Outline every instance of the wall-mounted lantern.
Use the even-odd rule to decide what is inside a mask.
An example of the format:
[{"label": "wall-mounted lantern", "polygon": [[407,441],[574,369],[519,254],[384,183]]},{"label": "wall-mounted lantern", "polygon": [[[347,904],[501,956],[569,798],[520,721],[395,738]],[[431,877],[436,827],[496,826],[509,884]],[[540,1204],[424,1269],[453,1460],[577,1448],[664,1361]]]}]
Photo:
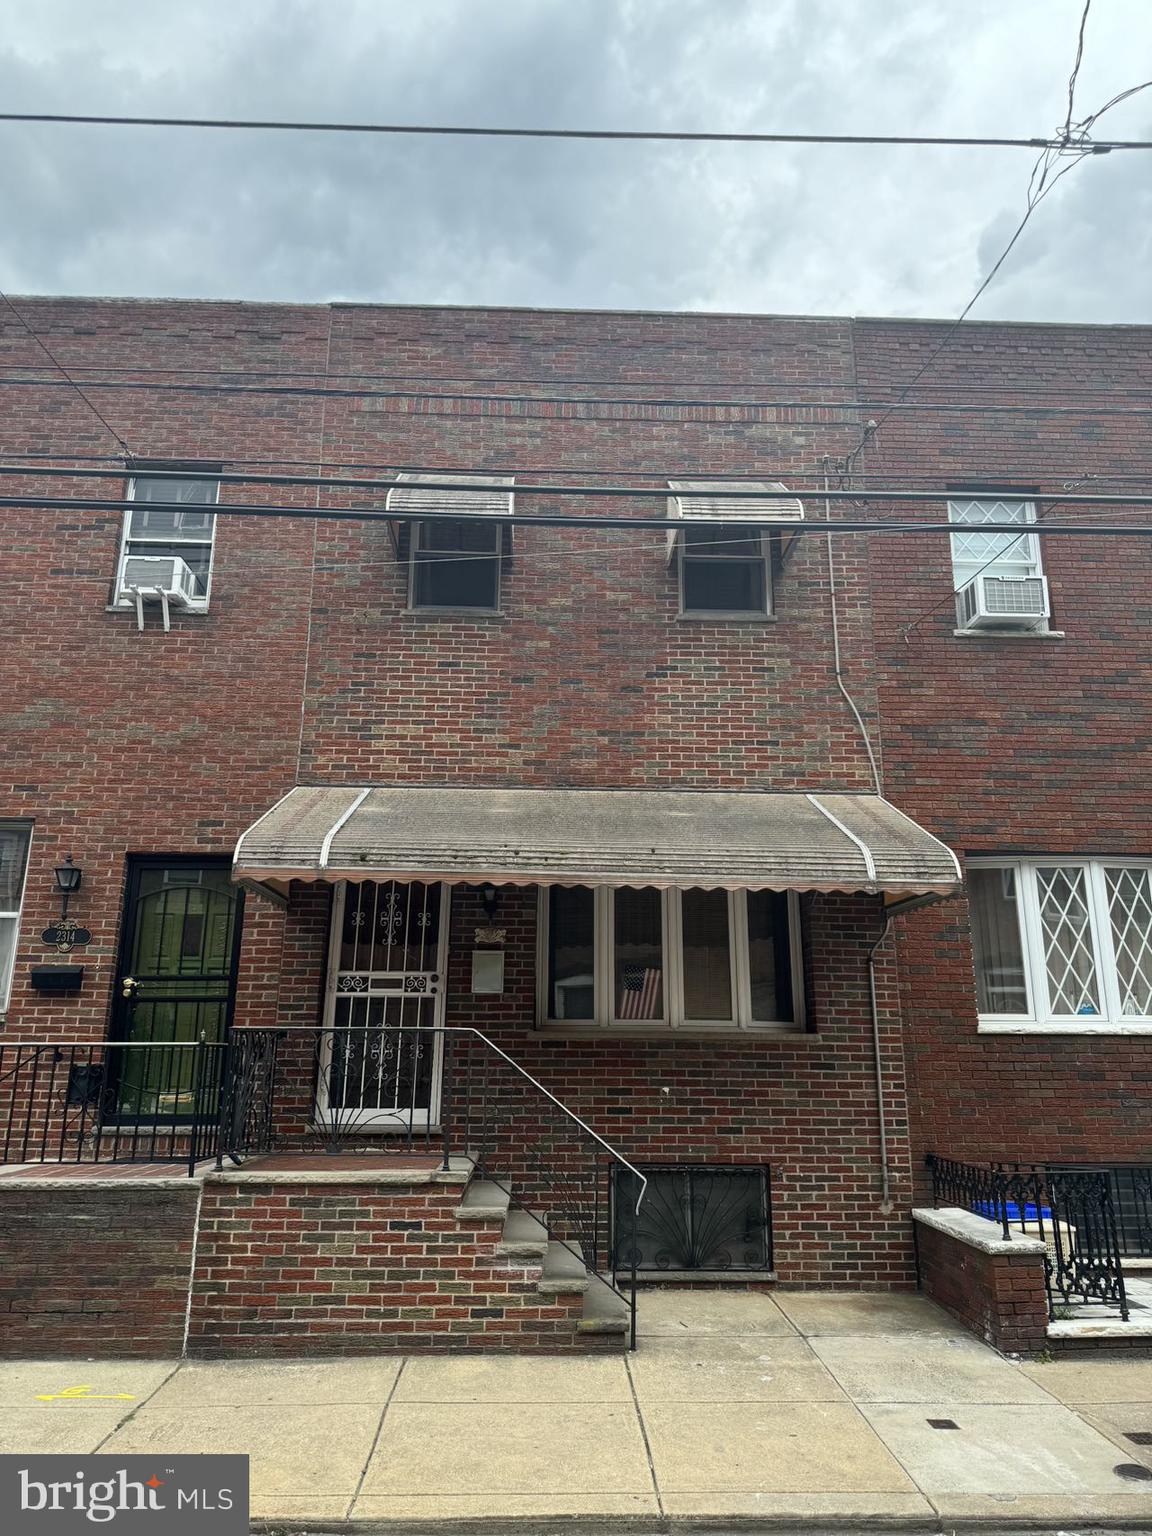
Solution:
[{"label": "wall-mounted lantern", "polygon": [[55,886],[61,896],[61,915],[57,924],[42,931],[42,938],[45,943],[53,946],[61,953],[67,953],[76,945],[87,944],[91,939],[90,931],[77,925],[74,919],[68,917],[68,908],[71,897],[80,888],[82,880],[82,870],[74,864],[72,854],[65,856],[64,863],[53,868]]}]

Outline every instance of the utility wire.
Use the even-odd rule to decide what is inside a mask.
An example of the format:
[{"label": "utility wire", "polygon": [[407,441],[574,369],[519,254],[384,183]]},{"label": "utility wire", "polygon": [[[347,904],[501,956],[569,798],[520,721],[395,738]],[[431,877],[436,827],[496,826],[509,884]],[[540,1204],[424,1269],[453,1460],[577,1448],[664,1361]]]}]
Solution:
[{"label": "utility wire", "polygon": [[84,402],[126,454],[131,454],[131,450],[63,365],[8,296],[0,291],[0,300],[13,315],[71,387]]},{"label": "utility wire", "polygon": [[[212,508],[216,514],[227,516],[370,522],[491,522],[519,526],[681,530],[686,527],[717,527],[715,519],[608,515],[604,516],[510,512],[498,514],[463,510],[404,512],[388,509],[221,503]],[[740,520],[747,526],[794,533],[954,533],[955,523],[873,519],[847,519],[830,524],[822,520],[747,517]],[[0,508],[62,512],[129,510],[140,505],[125,497],[57,497],[0,495]],[[1062,523],[1032,524],[1033,531],[1052,534],[1135,536],[1152,535],[1152,524]],[[1119,506],[1152,508],[1152,493],[1135,493],[1123,496],[1057,494],[1044,497],[1046,501],[1112,509]],[[609,495],[667,497],[667,490],[653,491],[523,487],[548,494]],[[1020,535],[1020,524],[981,524],[982,532]],[[187,511],[187,503],[155,501],[146,504],[154,511]],[[862,493],[828,491],[828,499],[859,501]],[[917,493],[889,492],[879,500],[920,500]]]},{"label": "utility wire", "polygon": [[[1040,404],[925,402],[803,399],[768,401],[746,399],[590,396],[398,390],[302,386],[208,384],[97,379],[86,381],[89,388],[122,392],[143,392],[265,397],[377,399],[456,404],[471,403],[491,406],[558,406],[752,411],[819,410],[856,413],[869,409],[884,409],[882,420],[897,410],[943,413],[1103,416],[1152,416],[1152,405],[1125,407],[1068,406]],[[21,377],[0,377],[0,388],[63,388],[64,380]],[[689,420],[721,422],[729,418],[696,414]],[[614,420],[619,418],[588,416],[555,419]],[[1015,393],[1009,385],[1002,392]]]},{"label": "utility wire", "polygon": [[1085,0],[1079,28],[1075,58],[1068,82],[1067,111],[1063,134],[1066,143],[1071,137],[1075,90],[1084,50],[1085,31],[1092,0]]},{"label": "utility wire", "polygon": [[[356,123],[321,121],[263,120],[19,112],[1,112],[0,122],[103,126],[419,136],[511,138],[529,139],[828,145],[1038,149],[1059,143],[1044,136],[1025,138],[1008,137],[664,131],[650,130],[564,129],[475,126]],[[1152,140],[1115,140],[1093,145],[1093,152],[1106,153],[1116,149],[1152,149]]]},{"label": "utility wire", "polygon": [[[140,472],[155,480],[209,479],[228,485],[281,486],[368,491],[380,494],[396,487],[424,492],[477,494],[477,483],[450,479],[424,479],[417,483],[401,480],[384,481],[362,477],[255,473],[238,471],[145,469]],[[714,495],[709,491],[674,491],[668,486],[597,485],[526,481],[504,488],[517,494],[560,497],[665,500],[670,496]],[[875,500],[919,503],[942,496],[963,494],[954,490],[932,493],[922,490],[883,486],[864,489],[820,489],[820,499],[863,505]],[[124,467],[102,468],[0,464],[0,477],[80,479],[123,479]],[[1152,493],[1096,493],[1084,496],[1068,491],[1039,493],[1049,505],[1070,504],[1108,508],[1152,505]],[[746,502],[787,502],[797,500],[794,489],[763,489],[738,478],[723,487],[724,499]],[[447,520],[493,519],[493,513],[451,510]],[[392,521],[427,520],[428,514],[415,515],[406,510],[386,513]],[[494,517],[499,522],[539,521],[535,515],[511,513]],[[590,526],[612,526],[613,519],[583,518],[580,523]],[[650,526],[682,527],[684,518],[646,524]],[[23,497],[31,505],[52,503],[53,498]],[[177,508],[180,504],[155,501],[148,505]],[[122,497],[115,505],[140,505]],[[621,526],[634,526],[637,519],[623,519]],[[86,505],[82,499],[75,498],[63,504]],[[1031,499],[1016,492],[1012,499]],[[776,524],[779,520],[771,516],[767,521]],[[715,526],[716,519],[703,520]]]}]

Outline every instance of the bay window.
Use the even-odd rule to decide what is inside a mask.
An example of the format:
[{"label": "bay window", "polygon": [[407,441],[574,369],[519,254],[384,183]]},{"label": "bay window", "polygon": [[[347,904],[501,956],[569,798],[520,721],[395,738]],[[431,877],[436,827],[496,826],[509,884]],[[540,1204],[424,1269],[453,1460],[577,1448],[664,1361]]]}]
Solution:
[{"label": "bay window", "polygon": [[539,1016],[544,1025],[627,1030],[795,1028],[798,1024],[798,923],[794,894],[696,889],[663,891],[653,887],[625,888],[554,887],[540,892]]},{"label": "bay window", "polygon": [[1070,1032],[1152,1028],[1152,862],[1125,860],[973,860],[969,862],[968,886],[978,1008],[982,1028],[1048,1028]]}]

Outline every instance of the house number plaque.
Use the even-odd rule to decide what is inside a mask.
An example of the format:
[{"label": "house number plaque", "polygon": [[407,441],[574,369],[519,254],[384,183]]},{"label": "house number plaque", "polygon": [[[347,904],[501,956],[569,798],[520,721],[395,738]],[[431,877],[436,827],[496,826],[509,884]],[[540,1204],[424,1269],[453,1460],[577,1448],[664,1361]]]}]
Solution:
[{"label": "house number plaque", "polygon": [[42,939],[44,943],[54,947],[59,953],[69,953],[76,945],[85,945],[91,941],[91,931],[78,925],[74,919],[63,917],[58,923],[42,931]]}]

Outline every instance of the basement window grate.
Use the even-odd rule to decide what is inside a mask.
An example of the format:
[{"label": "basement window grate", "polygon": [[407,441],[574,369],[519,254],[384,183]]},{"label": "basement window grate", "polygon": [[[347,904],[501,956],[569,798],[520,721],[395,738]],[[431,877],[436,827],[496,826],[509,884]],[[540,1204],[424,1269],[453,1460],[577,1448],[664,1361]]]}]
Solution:
[{"label": "basement window grate", "polygon": [[626,1170],[614,1169],[613,1197],[615,1266],[620,1272],[631,1268],[634,1247],[637,1273],[769,1273],[773,1263],[769,1170],[766,1166],[642,1165],[640,1170],[649,1180],[633,1236],[634,1177]]}]

